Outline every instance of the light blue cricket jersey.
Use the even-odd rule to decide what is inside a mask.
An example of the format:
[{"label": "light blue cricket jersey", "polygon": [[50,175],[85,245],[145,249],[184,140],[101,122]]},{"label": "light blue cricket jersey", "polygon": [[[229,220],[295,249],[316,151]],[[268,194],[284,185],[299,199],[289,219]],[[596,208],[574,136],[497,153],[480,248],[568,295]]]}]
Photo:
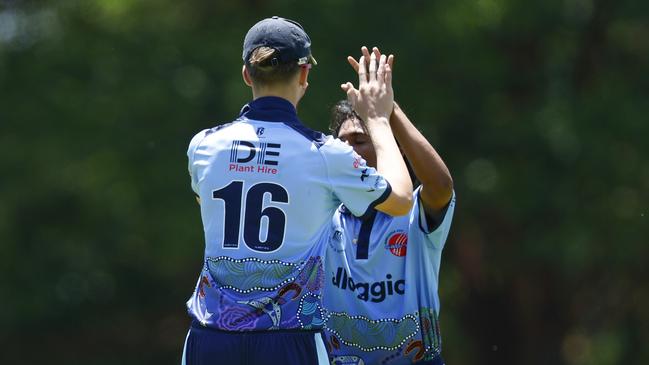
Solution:
[{"label": "light blue cricket jersey", "polygon": [[386,199],[391,190],[388,182],[355,153],[352,148],[339,140],[308,129],[298,120],[295,108],[287,100],[276,97],[263,97],[255,100],[244,107],[239,118],[231,123],[200,132],[191,141],[188,154],[192,188],[199,197],[205,240],[204,265],[194,292],[187,304],[190,315],[205,326],[230,331],[293,329],[322,329],[324,313],[321,303],[321,290],[324,282],[323,261],[326,239],[323,230],[329,229],[330,218],[342,202],[355,214],[360,215],[373,211],[373,207]]},{"label": "light blue cricket jersey", "polygon": [[454,195],[439,226],[432,231],[427,230],[429,226],[419,196],[419,187],[414,194],[415,203],[409,215],[392,217],[379,212],[365,220],[355,217],[343,206],[335,213],[332,223],[333,228],[325,257],[326,277],[323,302],[328,312],[325,325],[328,349],[336,365],[387,364],[411,364],[416,361],[432,359],[441,352],[441,341],[438,320],[440,306],[438,294],[438,278],[441,254],[450,228],[455,202]]}]

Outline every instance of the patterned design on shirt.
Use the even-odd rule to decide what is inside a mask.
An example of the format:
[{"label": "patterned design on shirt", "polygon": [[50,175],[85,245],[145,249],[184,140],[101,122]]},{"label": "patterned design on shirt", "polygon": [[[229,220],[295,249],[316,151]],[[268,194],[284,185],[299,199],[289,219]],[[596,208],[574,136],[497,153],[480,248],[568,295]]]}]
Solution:
[{"label": "patterned design on shirt", "polygon": [[240,293],[247,293],[253,291],[273,291],[278,289],[294,279],[297,270],[300,264],[287,263],[277,260],[272,260],[268,261],[254,258],[239,259],[235,259],[224,256],[213,258],[207,258],[206,265],[213,278],[219,278],[220,282],[215,284],[219,288],[231,289]]},{"label": "patterned design on shirt", "polygon": [[416,334],[419,328],[419,324],[415,315],[407,315],[400,319],[389,319],[371,320],[362,316],[350,316],[345,313],[331,313],[327,319],[326,326],[328,331],[336,335],[337,339],[345,345],[356,347],[363,351],[388,350],[395,350],[402,346],[405,342]]},{"label": "patterned design on shirt", "polygon": [[296,282],[303,287],[312,292],[320,292],[324,284],[324,270],[322,261],[321,257],[310,257],[307,261],[300,273],[296,278]]},{"label": "patterned design on shirt", "polygon": [[300,328],[308,330],[315,329],[319,329],[323,327],[324,323],[325,312],[321,304],[321,300],[320,296],[316,296],[311,294],[307,294],[301,299],[298,314],[298,320],[300,324]]},{"label": "patterned design on shirt", "polygon": [[[297,264],[286,263],[275,260],[261,260],[253,258],[239,260],[226,257],[217,257],[206,260],[206,272],[199,284],[200,298],[204,303],[207,297],[218,298],[221,312],[213,313],[210,320],[223,330],[240,331],[257,329],[274,330],[283,328],[320,329],[324,324],[325,312],[321,304],[321,292],[324,282],[322,257],[311,257],[305,262]],[[266,296],[248,295],[260,291],[267,292]],[[218,283],[208,278],[217,276],[224,282]],[[282,277],[291,279],[281,280]]]},{"label": "patterned design on shirt", "polygon": [[419,316],[421,325],[422,333],[421,333],[423,344],[424,355],[423,359],[427,360],[431,360],[441,353],[441,337],[438,313],[432,308],[421,307],[419,311]]}]

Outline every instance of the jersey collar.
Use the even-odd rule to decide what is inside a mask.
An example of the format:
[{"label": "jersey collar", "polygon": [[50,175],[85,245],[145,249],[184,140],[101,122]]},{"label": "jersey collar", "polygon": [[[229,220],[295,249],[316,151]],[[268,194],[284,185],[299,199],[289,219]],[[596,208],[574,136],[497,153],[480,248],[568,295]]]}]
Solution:
[{"label": "jersey collar", "polygon": [[287,100],[280,97],[272,96],[267,96],[255,99],[247,104],[241,109],[240,116],[248,119],[255,120],[275,122],[281,122],[289,124],[302,124],[298,118],[296,108]]}]

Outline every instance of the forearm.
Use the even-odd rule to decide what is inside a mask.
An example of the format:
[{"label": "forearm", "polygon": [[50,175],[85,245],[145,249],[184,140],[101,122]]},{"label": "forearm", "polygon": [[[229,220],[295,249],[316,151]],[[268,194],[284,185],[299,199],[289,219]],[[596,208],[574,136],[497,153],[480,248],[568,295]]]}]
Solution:
[{"label": "forearm", "polygon": [[434,211],[442,209],[452,197],[453,187],[453,181],[447,167],[440,156],[428,141],[411,122],[400,107],[395,102],[395,106],[390,118],[390,122],[395,138],[399,143],[415,174],[422,186],[421,196],[426,206]]},{"label": "forearm", "polygon": [[367,128],[375,148],[377,164],[376,168],[390,184],[392,189],[391,195],[385,203],[377,206],[377,209],[392,215],[401,215],[405,214],[410,210],[412,203],[412,194],[413,188],[405,162],[402,157],[387,118],[370,118],[367,124]]}]

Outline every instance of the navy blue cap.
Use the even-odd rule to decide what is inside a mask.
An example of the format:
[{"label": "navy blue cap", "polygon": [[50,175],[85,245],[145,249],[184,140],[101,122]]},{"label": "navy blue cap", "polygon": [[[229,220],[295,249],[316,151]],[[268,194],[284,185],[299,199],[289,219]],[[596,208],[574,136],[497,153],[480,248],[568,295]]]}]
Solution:
[{"label": "navy blue cap", "polygon": [[311,40],[301,25],[295,21],[275,16],[271,18],[267,18],[260,21],[251,27],[245,37],[243,47],[243,61],[247,63],[253,51],[258,48],[263,46],[275,49],[276,53],[277,63],[286,63],[297,60],[299,65],[310,63],[316,66],[317,62],[310,53]]}]

